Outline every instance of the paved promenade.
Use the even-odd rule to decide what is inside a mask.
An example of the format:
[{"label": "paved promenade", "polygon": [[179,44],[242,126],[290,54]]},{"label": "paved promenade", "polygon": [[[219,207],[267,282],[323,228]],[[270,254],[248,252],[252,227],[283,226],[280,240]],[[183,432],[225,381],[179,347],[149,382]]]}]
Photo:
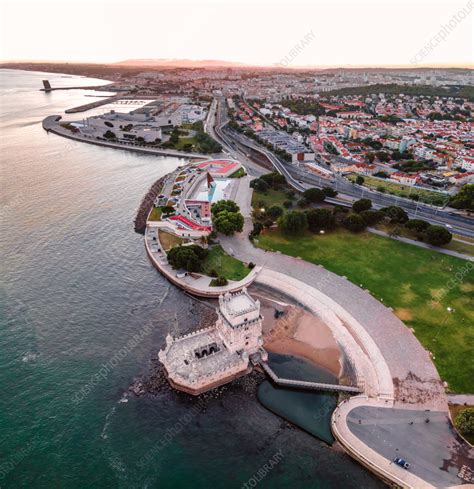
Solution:
[{"label": "paved promenade", "polygon": [[381,353],[389,371],[394,384],[394,394],[395,402],[427,409],[447,410],[447,401],[441,381],[428,353],[421,345],[413,334],[394,313],[366,291],[345,279],[323,268],[293,257],[266,251],[254,247],[247,237],[252,226],[251,219],[247,216],[244,232],[234,236],[221,238],[221,243],[224,249],[238,258],[253,262],[267,270],[275,271],[296,279],[313,288],[336,303],[342,311],[361,325]]},{"label": "paved promenade", "polygon": [[[355,368],[358,382],[363,382],[366,395],[353,397],[339,405],[332,418],[332,430],[339,441],[351,455],[386,481],[408,488],[453,487],[466,483],[456,476],[463,465],[472,463],[472,453],[467,445],[461,442],[449,423],[447,399],[441,380],[427,352],[413,334],[393,312],[365,290],[320,266],[311,264],[300,259],[256,248],[247,238],[252,226],[249,206],[240,206],[246,210],[244,231],[234,236],[220,238],[223,249],[238,258],[264,266],[254,282],[276,289],[287,295],[323,319]],[[392,462],[395,456],[405,456],[413,466],[408,472]],[[426,416],[431,416],[430,423],[425,423]],[[244,197],[250,200],[252,194],[248,193]],[[406,445],[407,451],[400,452]]]},{"label": "paved promenade", "polygon": [[45,118],[42,123],[43,129],[54,134],[74,140],[87,143],[112,148],[138,152],[151,155],[164,156],[168,156],[180,158],[190,158],[209,159],[211,155],[206,155],[198,153],[187,153],[173,150],[150,148],[119,143],[108,142],[82,136],[73,133],[60,125],[60,115],[53,115]]},{"label": "paved promenade", "polygon": [[199,274],[188,274],[182,278],[177,277],[177,272],[168,262],[162,246],[159,240],[158,228],[150,221],[145,232],[145,244],[146,250],[153,264],[170,282],[193,295],[201,297],[212,298],[216,298],[225,293],[237,291],[252,284],[260,272],[262,268],[257,266],[253,268],[245,278],[239,281],[229,281],[228,285],[224,286],[210,286],[212,278],[208,276]]}]

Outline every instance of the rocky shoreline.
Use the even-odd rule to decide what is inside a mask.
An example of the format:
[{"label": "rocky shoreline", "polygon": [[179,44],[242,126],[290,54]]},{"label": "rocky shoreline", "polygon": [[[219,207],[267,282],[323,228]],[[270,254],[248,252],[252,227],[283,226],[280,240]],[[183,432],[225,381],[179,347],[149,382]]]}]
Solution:
[{"label": "rocky shoreline", "polygon": [[151,187],[144,197],[140,205],[134,222],[134,226],[135,232],[140,234],[144,234],[146,229],[146,224],[148,215],[150,212],[157,196],[158,196],[163,186],[166,176],[166,175],[156,181]]}]

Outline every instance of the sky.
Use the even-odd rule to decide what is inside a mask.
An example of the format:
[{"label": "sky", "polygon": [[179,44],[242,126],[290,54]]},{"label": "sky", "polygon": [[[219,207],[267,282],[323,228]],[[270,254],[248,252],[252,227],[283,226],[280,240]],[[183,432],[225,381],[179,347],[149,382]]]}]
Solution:
[{"label": "sky", "polygon": [[0,56],[1,61],[22,60],[42,60],[80,62],[116,62],[128,59],[152,58],[235,61],[253,65],[314,66],[473,66],[474,0],[459,1],[423,0],[371,0],[367,1],[341,0],[307,0],[299,1],[243,0],[239,2],[222,0],[203,2],[147,0],[113,2],[108,0],[63,0],[59,2],[14,0],[0,0],[1,33]]}]

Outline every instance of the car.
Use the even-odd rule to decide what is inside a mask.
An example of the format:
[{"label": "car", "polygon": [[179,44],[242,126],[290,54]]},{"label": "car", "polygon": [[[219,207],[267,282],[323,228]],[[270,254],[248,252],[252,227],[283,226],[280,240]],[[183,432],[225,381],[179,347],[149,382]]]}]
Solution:
[{"label": "car", "polygon": [[446,228],[452,229],[452,226],[448,224],[445,224]]},{"label": "car", "polygon": [[401,467],[405,469],[408,469],[410,466],[410,464],[403,459],[399,457],[395,457],[392,461]]}]

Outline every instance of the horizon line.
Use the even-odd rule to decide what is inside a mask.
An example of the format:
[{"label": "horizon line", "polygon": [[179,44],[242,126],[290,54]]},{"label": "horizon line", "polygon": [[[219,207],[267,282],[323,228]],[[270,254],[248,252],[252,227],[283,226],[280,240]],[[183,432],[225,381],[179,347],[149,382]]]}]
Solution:
[{"label": "horizon line", "polygon": [[[163,62],[164,67],[178,67],[186,68],[184,62],[195,63],[201,63],[203,66],[192,66],[188,68],[220,68],[257,68],[266,69],[295,70],[316,69],[316,70],[339,69],[414,69],[459,69],[474,70],[474,63],[470,64],[443,63],[433,64],[420,64],[415,66],[408,64],[376,64],[372,65],[368,64],[332,65],[306,65],[284,66],[278,63],[270,64],[256,64],[221,60],[207,59],[171,58],[137,58],[118,61],[76,61],[54,60],[22,59],[4,60],[0,60],[0,64],[41,63],[78,65],[87,64],[102,66],[119,65],[123,67],[129,66],[139,68],[139,67],[160,68],[159,62]],[[134,64],[141,61],[148,61],[153,63]],[[212,63],[212,65],[205,65],[206,62]],[[171,64],[176,60],[176,65]],[[127,62],[133,63],[127,66]],[[224,63],[220,66],[218,63]]]}]

